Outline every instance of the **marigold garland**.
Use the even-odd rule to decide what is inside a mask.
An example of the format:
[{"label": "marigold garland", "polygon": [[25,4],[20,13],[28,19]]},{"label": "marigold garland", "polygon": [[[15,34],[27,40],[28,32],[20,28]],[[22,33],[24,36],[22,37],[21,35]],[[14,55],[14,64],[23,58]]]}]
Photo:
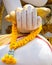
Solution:
[{"label": "marigold garland", "polygon": [[3,62],[7,64],[16,64],[16,59],[12,56],[14,55],[10,55],[6,54],[2,59]]},{"label": "marigold garland", "polygon": [[12,24],[12,29],[11,40],[11,44],[16,42],[18,36],[17,29],[17,25],[16,24]]},{"label": "marigold garland", "polygon": [[[17,26],[14,24],[13,23],[12,28],[11,41],[10,46],[10,50],[14,49],[12,50],[14,50],[25,45],[26,44],[30,41],[32,40],[39,34],[42,29],[42,25],[37,29],[33,31],[28,35],[24,38],[18,41],[17,42],[17,37],[18,33],[17,30]],[[2,62],[7,63],[5,64],[10,64],[13,63],[11,64],[16,64],[16,60],[12,55],[8,54],[6,55],[2,58]]]},{"label": "marigold garland", "polygon": [[[16,41],[17,39],[16,33],[17,32],[15,28],[13,28],[13,31],[12,31],[13,33],[12,33],[12,39],[11,39],[10,49],[14,49],[14,50],[22,46],[23,46],[28,43],[29,41],[33,40],[39,34],[42,28],[42,26],[39,27],[39,28],[33,31],[29,35],[24,38],[18,41]],[[14,26],[15,27],[15,26]],[[13,34],[14,34],[14,35]],[[15,38],[15,39],[14,39]],[[13,40],[12,40],[13,39]]]}]

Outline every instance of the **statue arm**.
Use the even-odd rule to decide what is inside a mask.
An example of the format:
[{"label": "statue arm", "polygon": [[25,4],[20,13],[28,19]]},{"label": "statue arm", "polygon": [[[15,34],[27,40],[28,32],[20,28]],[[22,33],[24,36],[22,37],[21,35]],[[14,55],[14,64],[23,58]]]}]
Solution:
[{"label": "statue arm", "polygon": [[22,7],[21,4],[20,0],[3,0],[3,2],[8,14],[12,11],[13,11],[18,7]]}]

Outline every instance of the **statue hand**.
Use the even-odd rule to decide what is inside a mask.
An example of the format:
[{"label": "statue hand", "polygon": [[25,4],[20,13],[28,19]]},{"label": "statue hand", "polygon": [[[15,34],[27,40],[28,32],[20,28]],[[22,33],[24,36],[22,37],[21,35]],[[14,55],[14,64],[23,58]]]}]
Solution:
[{"label": "statue hand", "polygon": [[37,29],[42,23],[42,20],[40,16],[37,16],[37,12],[36,8],[35,8],[31,5],[26,5],[22,8],[17,8],[16,13],[17,26],[17,28],[20,32],[24,33],[28,33],[32,31],[33,30]]}]

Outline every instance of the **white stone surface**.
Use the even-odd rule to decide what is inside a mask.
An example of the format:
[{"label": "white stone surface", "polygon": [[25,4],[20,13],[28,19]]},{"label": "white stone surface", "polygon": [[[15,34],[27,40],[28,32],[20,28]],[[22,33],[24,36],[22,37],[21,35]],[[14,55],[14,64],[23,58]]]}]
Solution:
[{"label": "white stone surface", "polygon": [[10,13],[12,11],[16,10],[17,7],[21,7],[21,5],[20,0],[3,0],[5,7],[8,13]]},{"label": "white stone surface", "polygon": [[44,6],[47,2],[49,0],[23,0],[23,1],[31,4],[35,6]]},{"label": "white stone surface", "polygon": [[[45,38],[41,37],[43,36],[38,35],[37,37],[26,45],[22,47],[17,49],[15,52],[14,56],[17,60],[19,62],[15,65],[52,65],[52,52],[49,46],[48,47],[49,43]],[[8,54],[9,49],[8,45],[1,47],[0,48],[0,58],[2,58],[7,52]],[[0,65],[7,65],[3,63],[2,63],[0,59]],[[41,38],[41,39],[40,40],[40,38]],[[45,41],[46,41],[46,42],[45,43]]]}]

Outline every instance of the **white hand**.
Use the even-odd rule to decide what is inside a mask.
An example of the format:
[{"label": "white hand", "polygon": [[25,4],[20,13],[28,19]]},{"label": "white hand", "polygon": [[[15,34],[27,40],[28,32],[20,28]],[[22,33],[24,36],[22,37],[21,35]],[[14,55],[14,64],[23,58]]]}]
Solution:
[{"label": "white hand", "polygon": [[16,13],[17,25],[18,30],[21,32],[26,32],[27,33],[38,28],[41,24],[42,20],[40,16],[37,16],[37,12],[36,8],[35,8],[31,5],[26,5],[22,8],[17,8]]}]

